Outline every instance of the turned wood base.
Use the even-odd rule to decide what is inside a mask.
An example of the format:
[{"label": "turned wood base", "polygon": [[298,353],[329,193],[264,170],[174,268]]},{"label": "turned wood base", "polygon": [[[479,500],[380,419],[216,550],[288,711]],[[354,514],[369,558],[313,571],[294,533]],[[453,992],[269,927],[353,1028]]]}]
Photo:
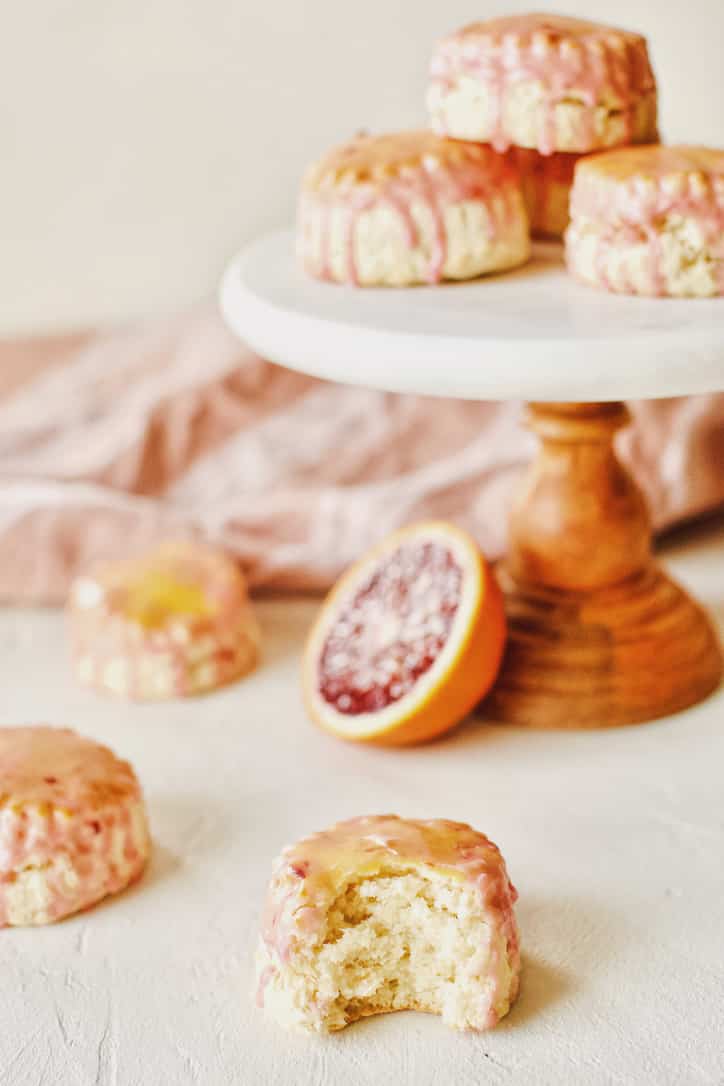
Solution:
[{"label": "turned wood base", "polygon": [[500,577],[507,595],[510,635],[504,666],[493,694],[485,704],[486,712],[495,719],[536,727],[595,728],[640,722],[677,712],[703,699],[718,686],[721,675],[721,659],[715,633],[703,610],[661,570],[652,564],[646,571],[610,588],[577,593],[518,586],[504,569]]},{"label": "turned wood base", "polygon": [[650,551],[650,522],[641,492],[615,456],[612,436],[629,418],[623,404],[542,404],[529,407],[530,423],[543,440],[540,455],[530,470],[512,514],[510,555],[499,575],[507,597],[509,640],[499,680],[483,707],[488,718],[539,728],[597,728],[641,722],[677,712],[703,699],[718,686],[722,675],[722,657],[716,634],[704,611],[654,563]]}]

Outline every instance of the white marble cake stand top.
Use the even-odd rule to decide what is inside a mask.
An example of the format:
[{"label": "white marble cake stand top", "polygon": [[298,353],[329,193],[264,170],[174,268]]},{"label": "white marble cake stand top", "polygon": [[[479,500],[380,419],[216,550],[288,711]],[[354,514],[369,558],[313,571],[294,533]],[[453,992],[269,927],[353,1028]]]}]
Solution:
[{"label": "white marble cake stand top", "polygon": [[520,399],[558,401],[600,401],[693,394],[724,389],[724,299],[688,300],[616,296],[580,285],[566,274],[560,245],[536,245],[533,260],[518,271],[469,282],[408,289],[362,289],[314,281],[299,268],[294,256],[292,231],[282,231],[265,236],[243,249],[226,271],[221,290],[221,305],[228,324],[261,355],[291,368],[331,380],[394,391],[476,399]]}]

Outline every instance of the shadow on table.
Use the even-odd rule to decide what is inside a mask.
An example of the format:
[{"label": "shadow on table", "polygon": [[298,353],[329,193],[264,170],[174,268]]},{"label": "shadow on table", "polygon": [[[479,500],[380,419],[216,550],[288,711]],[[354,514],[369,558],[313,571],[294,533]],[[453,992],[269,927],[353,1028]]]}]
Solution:
[{"label": "shadow on table", "polygon": [[522,958],[521,985],[519,997],[508,1015],[500,1023],[497,1029],[503,1032],[525,1024],[532,1018],[569,995],[575,990],[576,986],[570,974],[538,957],[523,951]]},{"label": "shadow on table", "polygon": [[152,841],[152,850],[146,867],[140,878],[123,890],[113,893],[84,909],[63,918],[59,923],[70,926],[79,924],[78,949],[84,953],[85,941],[85,918],[97,912],[104,915],[115,908],[134,899],[138,893],[146,893],[151,886],[168,878],[180,865],[180,859],[168,849]]},{"label": "shadow on table", "polygon": [[291,658],[296,658],[301,662],[304,644],[321,605],[322,598],[302,596],[298,598],[283,598],[269,597],[263,598],[263,605],[256,610],[261,629],[261,648],[259,668],[268,669],[284,663]]},{"label": "shadow on table", "polygon": [[418,756],[424,752],[447,753],[459,752],[464,749],[471,751],[475,748],[482,750],[497,743],[507,744],[513,737],[530,738],[536,735],[543,736],[552,734],[541,729],[532,729],[514,725],[502,724],[483,714],[479,709],[475,709],[461,724],[424,744],[412,748]]},{"label": "shadow on table", "polygon": [[153,840],[151,854],[146,868],[141,878],[119,894],[108,897],[100,904],[104,911],[118,904],[126,903],[134,899],[137,894],[146,894],[151,887],[166,880],[174,874],[181,866],[181,860],[177,855],[157,842]]},{"label": "shadow on table", "polygon": [[146,869],[141,878],[120,894],[106,899],[105,907],[112,907],[115,900],[126,902],[134,898],[136,894],[146,893],[153,887],[170,879],[198,855],[207,856],[226,845],[227,832],[221,812],[213,811],[208,797],[163,795],[155,796],[148,804],[152,839],[151,852]]},{"label": "shadow on table", "polygon": [[[213,801],[207,794],[183,794],[170,793],[153,795],[149,800],[149,819],[154,839],[154,849],[168,858],[162,862],[169,873],[169,857],[175,857],[175,868],[187,861],[199,856],[206,857],[227,845],[231,830],[222,810],[214,805]],[[157,844],[159,840],[163,841],[163,846]]]},{"label": "shadow on table", "polygon": [[519,998],[509,1015],[498,1025],[498,1030],[513,1030],[561,1001],[567,1001],[585,987],[596,985],[602,975],[610,971],[612,960],[624,953],[626,944],[633,937],[624,916],[594,900],[574,897],[550,898],[527,895],[518,902],[516,910],[524,945],[522,956],[521,989]]}]

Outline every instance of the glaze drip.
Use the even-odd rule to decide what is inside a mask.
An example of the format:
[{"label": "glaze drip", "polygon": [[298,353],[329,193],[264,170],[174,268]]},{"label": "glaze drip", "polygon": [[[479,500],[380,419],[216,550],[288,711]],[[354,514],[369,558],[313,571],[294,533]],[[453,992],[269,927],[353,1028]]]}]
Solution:
[{"label": "glaze drip", "polygon": [[519,192],[516,170],[488,147],[443,140],[430,133],[410,133],[397,136],[365,137],[336,150],[309,172],[302,190],[299,209],[300,224],[313,222],[321,240],[317,257],[302,248],[302,255],[309,272],[329,281],[339,277],[333,267],[332,239],[334,223],[340,216],[344,223],[344,279],[359,285],[360,271],[356,254],[357,233],[365,214],[383,206],[392,212],[407,249],[414,250],[421,244],[423,218],[432,226],[432,245],[425,273],[426,282],[437,283],[444,277],[448,251],[445,211],[448,207],[469,201],[481,203],[486,207],[489,238],[494,239],[514,214],[512,194]]},{"label": "glaze drip", "polygon": [[650,251],[649,272],[650,292],[655,295],[665,294],[667,287],[663,238],[666,228],[689,219],[697,224],[704,242],[717,264],[716,274],[719,293],[724,292],[724,152],[698,147],[663,147],[653,146],[615,150],[581,161],[576,168],[571,198],[571,218],[573,225],[568,241],[569,247],[575,244],[576,227],[587,222],[595,224],[598,237],[594,268],[600,283],[610,289],[609,258],[618,245],[646,242]]},{"label": "glaze drip", "polygon": [[506,124],[505,110],[507,93],[517,85],[532,83],[543,89],[543,112],[539,128],[537,148],[545,156],[556,151],[556,107],[569,100],[584,106],[579,112],[577,143],[580,152],[597,147],[596,110],[602,108],[622,115],[624,122],[623,142],[631,142],[637,105],[645,96],[655,94],[655,82],[649,62],[645,39],[639,35],[583,21],[553,16],[531,15],[509,17],[469,26],[439,43],[434,54],[431,67],[432,82],[448,92],[454,89],[459,79],[470,76],[487,88],[492,113],[490,141],[496,150],[503,152],[511,146]]}]

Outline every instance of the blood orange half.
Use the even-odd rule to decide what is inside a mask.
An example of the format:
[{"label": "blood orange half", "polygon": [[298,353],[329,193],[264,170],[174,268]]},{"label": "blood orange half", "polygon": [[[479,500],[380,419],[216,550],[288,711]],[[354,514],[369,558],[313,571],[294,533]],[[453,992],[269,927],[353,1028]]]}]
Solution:
[{"label": "blood orange half", "polygon": [[427,740],[457,725],[491,687],[500,666],[505,638],[505,622],[502,596],[495,578],[473,539],[452,525],[434,522],[411,526],[393,534],[351,568],[334,586],[307,641],[304,662],[304,699],[312,719],[322,727],[348,740],[393,745],[411,744]]}]

